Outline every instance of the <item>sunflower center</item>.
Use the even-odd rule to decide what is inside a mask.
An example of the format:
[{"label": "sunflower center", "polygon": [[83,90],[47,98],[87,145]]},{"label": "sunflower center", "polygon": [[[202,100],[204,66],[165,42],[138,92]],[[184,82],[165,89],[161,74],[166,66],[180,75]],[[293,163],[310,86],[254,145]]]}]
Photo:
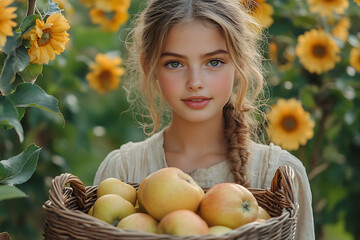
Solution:
[{"label": "sunflower center", "polygon": [[294,131],[297,127],[298,124],[296,119],[292,116],[287,116],[285,117],[284,117],[281,123],[281,125],[285,131],[289,132]]},{"label": "sunflower center", "polygon": [[51,38],[51,34],[48,32],[44,32],[41,37],[38,41],[39,46],[43,46],[48,44],[50,42]]},{"label": "sunflower center", "polygon": [[323,45],[317,44],[319,45],[315,45],[313,48],[313,54],[317,57],[321,58],[325,56],[326,54],[326,49]]},{"label": "sunflower center", "polygon": [[112,76],[111,72],[108,70],[104,70],[99,74],[99,78],[101,82],[103,87],[107,89],[111,84],[111,80]]}]

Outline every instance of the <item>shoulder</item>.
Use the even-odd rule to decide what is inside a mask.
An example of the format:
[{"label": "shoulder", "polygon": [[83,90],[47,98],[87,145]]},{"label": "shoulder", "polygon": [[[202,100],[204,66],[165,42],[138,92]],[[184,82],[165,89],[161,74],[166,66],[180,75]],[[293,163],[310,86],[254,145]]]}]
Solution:
[{"label": "shoulder", "polygon": [[265,188],[270,186],[272,178],[275,174],[276,170],[282,165],[286,165],[290,166],[294,170],[295,174],[301,176],[302,178],[306,177],[306,173],[305,168],[301,161],[296,157],[287,151],[278,146],[271,143],[269,145],[252,142],[250,146],[251,157],[249,162],[248,169],[250,176],[250,178],[255,186],[253,187],[258,187]]},{"label": "shoulder", "polygon": [[143,176],[148,174],[153,168],[158,169],[162,163],[162,149],[163,139],[160,131],[145,140],[138,142],[129,142],[114,150],[109,153],[100,165],[96,173],[94,181],[94,185],[98,184],[102,180],[109,177],[115,177],[127,182],[137,182],[142,180]]}]

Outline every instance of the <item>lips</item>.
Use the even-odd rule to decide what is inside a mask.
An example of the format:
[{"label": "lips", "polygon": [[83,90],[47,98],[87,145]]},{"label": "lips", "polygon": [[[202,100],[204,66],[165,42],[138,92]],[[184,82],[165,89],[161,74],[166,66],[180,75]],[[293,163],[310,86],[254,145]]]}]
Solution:
[{"label": "lips", "polygon": [[207,97],[201,96],[192,96],[194,97],[189,97],[181,100],[187,105],[187,106],[193,109],[201,109],[207,106],[207,105],[210,101],[212,99]]}]

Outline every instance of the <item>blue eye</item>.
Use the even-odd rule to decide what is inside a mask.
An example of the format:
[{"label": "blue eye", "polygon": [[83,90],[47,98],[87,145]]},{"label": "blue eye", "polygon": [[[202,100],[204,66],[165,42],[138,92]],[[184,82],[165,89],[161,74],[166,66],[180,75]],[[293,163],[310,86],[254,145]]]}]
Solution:
[{"label": "blue eye", "polygon": [[165,66],[171,69],[176,69],[181,67],[182,65],[180,62],[176,61],[171,61],[169,62],[165,65]]},{"label": "blue eye", "polygon": [[220,67],[224,62],[218,59],[213,59],[209,61],[207,65],[211,67]]}]

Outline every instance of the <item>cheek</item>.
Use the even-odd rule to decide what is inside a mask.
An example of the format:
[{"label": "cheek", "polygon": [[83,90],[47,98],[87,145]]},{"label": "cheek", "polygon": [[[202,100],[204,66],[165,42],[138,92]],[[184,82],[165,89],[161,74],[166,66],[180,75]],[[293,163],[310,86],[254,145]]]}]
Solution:
[{"label": "cheek", "polygon": [[213,83],[213,89],[214,89],[218,90],[216,91],[224,95],[230,96],[232,92],[234,80],[234,73],[230,72],[226,72],[218,75]]},{"label": "cheek", "polygon": [[177,76],[160,73],[158,76],[158,79],[161,91],[164,97],[168,100],[169,97],[173,96],[178,95],[177,93],[179,92],[181,80],[180,82]]}]

